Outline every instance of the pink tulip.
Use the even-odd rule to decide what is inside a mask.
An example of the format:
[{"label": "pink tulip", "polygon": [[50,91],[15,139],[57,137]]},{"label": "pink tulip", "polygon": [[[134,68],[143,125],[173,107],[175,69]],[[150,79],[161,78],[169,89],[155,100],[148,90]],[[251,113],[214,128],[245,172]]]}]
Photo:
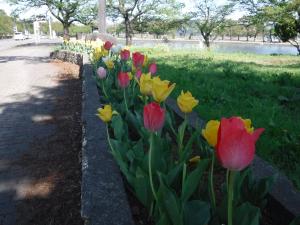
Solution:
[{"label": "pink tulip", "polygon": [[240,171],[250,165],[254,158],[255,152],[255,144],[261,134],[265,130],[262,128],[256,129],[252,134],[247,131],[243,122],[239,117],[233,117],[228,119],[224,118],[221,119],[220,126],[218,133],[218,137],[216,149],[217,157],[223,167],[233,171]]},{"label": "pink tulip", "polygon": [[129,75],[125,72],[120,72],[118,76],[118,81],[119,85],[121,88],[125,88],[129,85],[130,81]]},{"label": "pink tulip", "polygon": [[132,54],[133,65],[137,68],[142,66],[144,62],[145,56],[142,54],[138,52],[136,52]]},{"label": "pink tulip", "polygon": [[136,72],[136,76],[139,80],[140,76],[141,78],[142,72],[141,70],[137,70]]},{"label": "pink tulip", "polygon": [[106,73],[107,75],[106,69],[102,67],[99,67],[97,70],[98,77],[101,79],[107,78],[106,77]]},{"label": "pink tulip", "polygon": [[155,75],[157,71],[157,65],[155,63],[151,63],[149,66],[149,72],[152,74],[150,75]]},{"label": "pink tulip", "polygon": [[130,57],[130,51],[126,49],[125,49],[120,52],[121,60],[127,61]]},{"label": "pink tulip", "polygon": [[104,49],[108,50],[109,51],[113,45],[110,41],[106,41],[104,45],[103,44]]},{"label": "pink tulip", "polygon": [[155,132],[161,129],[163,126],[165,118],[165,109],[161,108],[160,105],[154,102],[150,103],[145,106],[144,107],[144,111],[143,115],[144,119],[144,124],[145,128],[152,132]]}]

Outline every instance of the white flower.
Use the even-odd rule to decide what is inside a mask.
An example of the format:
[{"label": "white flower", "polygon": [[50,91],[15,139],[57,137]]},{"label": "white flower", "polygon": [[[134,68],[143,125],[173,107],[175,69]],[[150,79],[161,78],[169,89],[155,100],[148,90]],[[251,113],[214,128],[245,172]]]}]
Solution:
[{"label": "white flower", "polygon": [[111,49],[111,51],[115,54],[119,54],[123,48],[123,46],[119,44],[118,45],[114,45]]}]

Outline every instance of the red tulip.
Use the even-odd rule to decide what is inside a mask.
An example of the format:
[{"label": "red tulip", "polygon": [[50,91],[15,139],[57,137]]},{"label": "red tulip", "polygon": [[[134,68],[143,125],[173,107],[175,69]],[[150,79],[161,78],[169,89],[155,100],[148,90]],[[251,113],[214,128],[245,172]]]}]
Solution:
[{"label": "red tulip", "polygon": [[141,78],[142,72],[141,70],[137,70],[136,72],[136,76],[139,80],[140,76]]},{"label": "red tulip", "polygon": [[149,66],[149,72],[152,74],[150,75],[155,75],[157,71],[157,65],[155,63],[151,63]]},{"label": "red tulip", "polygon": [[121,60],[127,61],[129,59],[130,55],[130,51],[126,49],[125,49],[120,52]]},{"label": "red tulip", "polygon": [[125,88],[129,85],[130,81],[130,79],[128,73],[124,72],[120,72],[118,76],[118,81],[119,85],[121,88]]},{"label": "red tulip", "polygon": [[110,41],[106,41],[104,45],[103,44],[104,49],[109,50],[110,50],[113,45]]},{"label": "red tulip", "polygon": [[132,58],[134,66],[137,68],[142,66],[144,62],[145,56],[142,54],[138,52],[136,52],[132,54]]},{"label": "red tulip", "polygon": [[247,167],[254,159],[255,151],[255,144],[261,134],[265,129],[263,128],[256,129],[253,133],[248,133],[243,122],[239,117],[233,117],[228,119],[224,118],[221,119],[220,127],[218,133],[218,137],[216,149],[217,157],[223,167],[233,171],[240,171]]},{"label": "red tulip", "polygon": [[161,108],[160,105],[154,102],[153,102],[151,103],[150,103],[145,106],[144,107],[144,124],[145,128],[152,132],[155,132],[161,129],[163,126],[165,118],[165,109]]}]

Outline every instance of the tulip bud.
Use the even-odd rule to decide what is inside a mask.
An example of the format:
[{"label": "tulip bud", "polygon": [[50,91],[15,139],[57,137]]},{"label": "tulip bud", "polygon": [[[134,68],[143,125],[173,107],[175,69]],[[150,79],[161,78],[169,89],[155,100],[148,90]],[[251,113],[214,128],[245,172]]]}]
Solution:
[{"label": "tulip bud", "polygon": [[120,52],[121,60],[127,61],[130,57],[130,51],[126,49],[125,49]]},{"label": "tulip bud", "polygon": [[218,133],[218,139],[216,149],[217,153],[217,157],[223,167],[228,169],[232,171],[240,171],[250,165],[254,158],[255,152],[255,144],[261,134],[264,130],[264,128],[260,128],[253,131],[253,133],[249,133],[246,128],[244,123],[239,117],[233,117],[229,119],[225,118],[221,119],[220,126]]},{"label": "tulip bud", "polygon": [[106,41],[103,46],[105,50],[109,51],[113,45],[110,41]]},{"label": "tulip bud", "polygon": [[102,79],[106,78],[106,69],[102,67],[99,67],[97,71],[98,76],[101,80]]},{"label": "tulip bud", "polygon": [[158,103],[153,102],[151,103],[150,103],[145,106],[144,107],[144,111],[143,115],[144,119],[144,124],[145,128],[152,132],[155,132],[160,130],[163,126],[165,118],[165,109],[161,108]]},{"label": "tulip bud", "polygon": [[136,52],[132,54],[133,66],[134,64],[135,68],[137,68],[142,67],[145,59],[145,56],[142,54],[138,52]]},{"label": "tulip bud", "polygon": [[149,72],[152,74],[150,75],[155,75],[157,71],[157,65],[155,63],[151,63],[149,66]]},{"label": "tulip bud", "polygon": [[139,80],[142,74],[142,72],[139,68],[136,72],[136,76]]},{"label": "tulip bud", "polygon": [[125,72],[120,72],[118,76],[118,81],[119,85],[121,88],[125,88],[129,85],[130,81],[129,75]]},{"label": "tulip bud", "polygon": [[192,112],[193,108],[198,105],[199,101],[195,99],[189,91],[188,91],[185,93],[182,91],[180,95],[177,99],[177,103],[180,109],[183,113],[188,113]]}]

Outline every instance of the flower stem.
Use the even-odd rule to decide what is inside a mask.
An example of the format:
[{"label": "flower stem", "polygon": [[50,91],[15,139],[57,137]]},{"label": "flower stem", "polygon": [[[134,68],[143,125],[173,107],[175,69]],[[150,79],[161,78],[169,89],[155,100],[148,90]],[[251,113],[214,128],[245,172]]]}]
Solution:
[{"label": "flower stem", "polygon": [[213,181],[214,167],[215,158],[214,154],[212,154],[212,158],[210,171],[209,182],[209,187],[211,199],[213,211],[215,212],[216,208],[216,203],[215,196],[214,185]]},{"label": "flower stem", "polygon": [[156,202],[158,198],[157,197],[154,187],[152,175],[152,158],[153,142],[153,135],[154,135],[151,131],[150,138],[150,142],[149,157],[148,165],[149,173],[150,183],[151,189],[155,200]]},{"label": "flower stem", "polygon": [[101,79],[102,90],[104,94],[104,95],[108,100],[108,96],[105,89],[104,85],[104,81],[102,80]]},{"label": "flower stem", "polygon": [[126,90],[124,87],[123,92],[124,99],[126,111],[128,112],[128,107],[126,97]]},{"label": "flower stem", "polygon": [[233,171],[229,171],[228,169],[229,173],[228,185],[227,189],[228,193],[228,203],[227,220],[227,225],[233,225],[232,216],[233,200],[233,194],[234,180],[235,172]]},{"label": "flower stem", "polygon": [[183,122],[183,129],[182,134],[180,131],[179,136],[179,147],[178,145],[179,149],[179,157],[181,160],[183,148],[183,141],[186,128],[187,124],[187,119],[186,114]]},{"label": "flower stem", "polygon": [[108,123],[106,126],[106,128],[107,140],[110,148],[113,154],[115,153],[113,152],[115,152],[113,147],[112,146],[110,139],[108,127]]},{"label": "flower stem", "polygon": [[186,171],[187,167],[185,163],[184,162],[183,167],[182,181],[182,191],[183,193],[184,186],[186,175]]}]

